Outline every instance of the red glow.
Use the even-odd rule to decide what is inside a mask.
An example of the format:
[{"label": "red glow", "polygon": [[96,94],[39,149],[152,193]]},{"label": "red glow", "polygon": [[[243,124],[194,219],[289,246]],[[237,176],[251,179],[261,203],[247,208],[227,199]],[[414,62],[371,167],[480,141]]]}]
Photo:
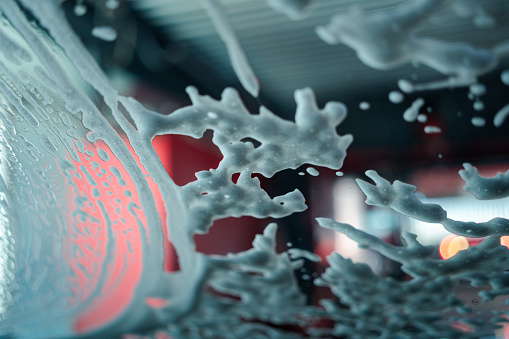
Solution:
[{"label": "red glow", "polygon": [[[146,228],[145,216],[142,212],[134,184],[120,163],[105,144],[99,141],[95,145],[85,144],[94,154],[87,156],[81,155],[81,163],[92,178],[98,183],[95,187],[100,194],[98,199],[92,196],[90,183],[86,180],[84,172],[78,173],[81,178],[71,177],[76,189],[74,193],[86,198],[87,204],[77,210],[89,218],[73,220],[75,226],[69,233],[69,265],[74,274],[70,279],[74,294],[78,297],[72,303],[84,302],[90,300],[89,306],[76,320],[74,326],[77,333],[85,333],[109,323],[118,316],[129,304],[142,272],[142,252],[141,248],[142,234],[138,224]],[[101,147],[109,156],[107,167],[115,166],[126,183],[123,187],[109,171],[104,174],[100,170],[105,164],[96,154],[96,147]],[[164,244],[165,257],[164,270],[169,271],[177,271],[176,258],[171,244],[167,239]],[[148,176],[147,183],[153,194],[157,211],[163,223],[166,217],[163,203],[156,185]],[[167,148],[157,141],[153,144],[156,152],[160,154],[161,161],[170,161],[166,156]],[[105,263],[108,240],[115,242],[109,247],[110,261]],[[166,240],[167,238],[166,226],[161,230]],[[138,162],[134,152],[126,142],[134,158]],[[128,191],[133,195],[130,199],[124,193]],[[76,206],[72,203],[68,210],[75,210]],[[101,272],[104,272],[103,280],[99,281]],[[94,292],[95,286],[101,286],[100,290]],[[129,200],[133,208],[127,208]],[[80,163],[75,163],[77,169]],[[99,166],[92,164],[96,162]]]},{"label": "red glow", "polygon": [[[74,194],[82,197],[85,203],[78,207],[72,199],[69,209],[73,211],[79,211],[80,215],[71,220],[72,227],[68,233],[69,266],[74,274],[70,278],[76,296],[74,303],[89,301],[87,309],[79,315],[74,324],[76,332],[83,333],[102,326],[116,318],[129,303],[140,276],[142,268],[141,233],[136,222],[145,225],[145,218],[140,208],[134,185],[120,163],[104,143],[98,141],[95,146],[87,143],[85,147],[94,153],[89,155],[80,154],[81,163],[74,162],[79,178],[71,173],[71,180],[75,188]],[[125,183],[124,187],[108,170],[104,174],[100,170],[103,162],[96,154],[97,145],[109,154],[108,166],[117,167]],[[129,211],[125,209],[130,199],[136,205]],[[86,178],[88,174],[98,185],[92,186]],[[94,198],[91,188],[97,188],[99,198]],[[125,190],[132,193],[132,199],[125,197]],[[108,255],[105,251],[109,251],[110,260],[105,262]]]}]

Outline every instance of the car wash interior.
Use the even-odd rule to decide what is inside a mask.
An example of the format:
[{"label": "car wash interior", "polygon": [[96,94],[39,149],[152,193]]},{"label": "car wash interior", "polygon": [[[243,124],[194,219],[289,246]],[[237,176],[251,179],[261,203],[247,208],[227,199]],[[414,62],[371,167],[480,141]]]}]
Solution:
[{"label": "car wash interior", "polygon": [[0,338],[12,338],[368,338],[373,337],[396,338],[509,337],[509,95],[509,3],[504,0],[346,0],[40,0],[0,1]]}]

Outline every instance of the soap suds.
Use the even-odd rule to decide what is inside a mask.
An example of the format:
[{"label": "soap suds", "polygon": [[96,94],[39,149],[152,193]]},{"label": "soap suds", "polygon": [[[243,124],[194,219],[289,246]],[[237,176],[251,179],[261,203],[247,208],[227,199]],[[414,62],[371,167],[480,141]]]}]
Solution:
[{"label": "soap suds", "polygon": [[375,69],[382,70],[389,70],[397,68],[409,63],[416,63],[423,64],[447,76],[447,79],[415,84],[408,81],[400,82],[400,89],[406,93],[418,91],[471,85],[476,82],[478,77],[495,69],[501,60],[509,54],[509,40],[493,48],[478,48],[468,43],[452,43],[429,37],[419,36],[416,32],[429,18],[440,13],[445,6],[446,0],[419,0],[404,2],[398,6],[373,12],[366,11],[359,6],[354,6],[347,12],[334,15],[328,25],[316,27],[316,32],[321,39],[329,44],[336,44],[343,43],[354,49],[359,59],[365,64]]},{"label": "soap suds", "polygon": [[388,96],[391,103],[398,104],[403,102],[404,100],[404,96],[401,92],[397,91],[391,91]]},{"label": "soap suds", "polygon": [[305,170],[311,175],[314,176],[318,176],[319,174],[318,170],[314,169],[316,168],[309,167]]},{"label": "soap suds", "polygon": [[500,76],[501,80],[505,85],[509,86],[509,70],[505,70],[503,71],[502,71]]},{"label": "soap suds", "polygon": [[364,101],[359,103],[359,108],[362,110],[369,110],[371,107],[370,103]]},{"label": "soap suds", "polygon": [[110,42],[115,40],[117,37],[117,32],[113,27],[109,26],[98,26],[93,28],[91,34],[95,37],[102,40]]},{"label": "soap suds", "polygon": [[477,127],[481,127],[485,126],[486,122],[486,120],[482,117],[481,117],[475,116],[477,117],[472,117],[471,121],[472,125],[473,125]]},{"label": "soap suds", "polygon": [[494,117],[493,123],[495,127],[501,127],[504,122],[509,114],[509,104],[507,104],[496,113]]},{"label": "soap suds", "polygon": [[441,133],[441,128],[436,126],[425,126],[424,128],[424,132],[427,134],[434,134]]},{"label": "soap suds", "polygon": [[478,101],[478,100],[474,102],[473,106],[474,110],[479,111],[485,110],[484,109],[484,103],[482,101]]},{"label": "soap suds", "polygon": [[[476,304],[508,293],[505,282],[509,250],[500,244],[500,236],[509,235],[509,221],[500,217],[477,223],[452,220],[440,205],[423,203],[415,194],[418,187],[398,181],[390,182],[373,170],[365,173],[374,183],[356,180],[370,206],[393,209],[405,217],[441,225],[457,235],[487,237],[481,244],[467,248],[448,260],[434,258],[435,248],[421,245],[413,234],[402,234],[402,246],[395,246],[347,224],[321,217],[317,221],[321,226],[344,234],[358,243],[399,263],[412,280],[401,280],[376,275],[366,264],[357,264],[333,252],[327,259],[329,266],[322,275],[304,273],[304,281],[316,277],[315,284],[329,288],[335,298],[320,300],[320,307],[307,305],[294,274],[308,260],[319,262],[319,256],[297,248],[276,252],[276,224],[270,224],[254,240],[251,249],[234,254],[208,256],[195,251],[194,234],[207,232],[214,220],[232,217],[280,218],[305,209],[304,197],[298,189],[276,197],[269,196],[253,173],[269,177],[281,171],[306,165],[330,167],[338,176],[353,136],[337,134],[336,129],[346,117],[346,106],[336,101],[319,108],[312,89],[295,90],[295,121],[283,120],[263,106],[256,115],[248,111],[236,90],[225,89],[219,101],[199,93],[193,86],[186,89],[192,103],[165,116],[151,111],[133,99],[120,96],[72,32],[56,1],[0,1],[5,23],[0,28],[0,44],[12,46],[13,53],[0,57],[0,108],[0,231],[1,267],[9,268],[0,272],[0,335],[19,337],[74,337],[77,325],[122,299],[122,308],[102,318],[94,335],[109,337],[131,332],[151,336],[146,327],[172,337],[294,338],[298,335],[272,323],[304,327],[307,336],[384,337],[457,337],[465,334],[450,325],[457,321],[472,323],[474,329],[482,326],[452,291],[461,280],[484,287]],[[481,50],[465,44],[454,45],[416,36],[414,28],[441,8],[441,1],[420,0],[404,3],[395,10],[369,14],[354,8],[348,16],[334,18],[330,25],[317,31],[328,42],[357,41],[359,57],[372,68],[387,69],[416,60],[470,84],[492,67],[492,50]],[[171,180],[157,157],[150,141],[157,135],[177,134],[200,138],[208,130],[213,130],[213,141],[224,156],[217,168],[196,173],[196,179],[181,187]],[[227,46],[235,71],[245,88],[256,97],[259,85],[216,1],[204,1],[213,23]],[[465,182],[465,190],[479,199],[497,199],[509,196],[509,171],[490,178],[479,177],[476,168],[466,163],[460,175]],[[179,259],[180,272],[164,272],[161,225],[166,225]],[[289,16],[300,16],[311,1],[268,1]],[[401,53],[393,57],[379,53],[407,45],[409,38],[416,39],[422,57]],[[343,41],[337,36],[344,28],[343,23],[357,27],[367,36]],[[424,99],[417,99],[405,113],[405,121],[421,120]],[[101,113],[106,107],[126,139],[122,139]],[[168,219],[161,221],[153,194],[161,196]],[[36,29],[19,5],[30,11],[44,29]],[[121,259],[119,279],[111,275],[115,256]],[[467,55],[481,63],[475,67],[456,60]],[[375,33],[387,33],[389,46],[380,45]],[[334,328],[324,328],[312,321],[329,318]],[[501,109],[493,124],[500,126],[508,113]],[[88,88],[94,89],[103,99],[96,102],[89,97]],[[10,230],[28,230],[26,237],[16,238]],[[259,148],[242,141],[245,137],[261,141]],[[119,110],[124,108],[136,124],[136,130]],[[118,295],[119,284],[131,291],[129,295]],[[29,253],[29,259],[16,267],[16,255],[23,259]],[[146,300],[160,300],[159,307],[151,307]],[[409,91],[424,87],[406,82]],[[479,96],[483,89],[473,86],[472,95]],[[319,175],[314,167],[305,168],[310,175]],[[70,76],[78,78],[85,86],[77,86]],[[399,91],[391,102],[405,99]],[[453,317],[443,313],[449,309],[458,312]],[[110,10],[116,9],[111,0],[105,3]],[[231,298],[207,292],[209,288]],[[237,182],[231,181],[234,173],[240,173]],[[102,239],[91,245],[90,237]]]},{"label": "soap suds", "polygon": [[416,120],[420,111],[424,105],[425,104],[424,99],[420,98],[418,98],[412,103],[410,107],[407,108],[403,114],[403,116],[404,120],[408,122],[412,122]]}]

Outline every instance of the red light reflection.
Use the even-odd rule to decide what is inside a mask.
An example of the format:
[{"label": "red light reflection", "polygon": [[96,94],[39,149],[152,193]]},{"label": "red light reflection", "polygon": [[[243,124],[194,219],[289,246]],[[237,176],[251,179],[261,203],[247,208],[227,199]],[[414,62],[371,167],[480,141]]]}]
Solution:
[{"label": "red light reflection", "polygon": [[[67,234],[67,243],[68,262],[73,275],[69,278],[75,298],[70,302],[75,304],[89,301],[87,308],[75,321],[74,328],[77,333],[85,333],[103,326],[115,319],[129,304],[142,272],[142,253],[141,246],[142,232],[138,225],[146,226],[146,220],[140,205],[134,184],[120,163],[105,144],[99,141],[94,144],[86,144],[85,148],[93,152],[87,155],[80,154],[81,163],[75,162],[76,173],[71,173],[71,179],[74,190],[73,194],[80,197],[77,207],[75,200],[69,199],[69,210],[73,211],[70,229]],[[176,271],[176,261],[170,242],[165,240],[165,271]],[[165,220],[164,207],[156,186],[151,179],[147,179],[149,186],[153,193],[161,220]],[[107,164],[98,157],[96,146],[108,153],[109,159]],[[121,175],[122,180],[118,180],[110,171],[114,166]],[[156,151],[162,151],[160,145],[156,141],[155,146]],[[166,237],[166,228],[163,227],[163,233]],[[131,148],[134,159],[138,159]],[[97,184],[92,186],[92,179]]]}]

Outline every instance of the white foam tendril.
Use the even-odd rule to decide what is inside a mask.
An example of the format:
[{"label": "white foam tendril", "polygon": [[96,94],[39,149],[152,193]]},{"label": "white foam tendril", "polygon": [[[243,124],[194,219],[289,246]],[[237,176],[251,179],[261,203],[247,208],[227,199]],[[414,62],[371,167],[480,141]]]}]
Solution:
[{"label": "white foam tendril", "polygon": [[505,173],[497,173],[494,177],[486,178],[480,176],[476,167],[473,166],[469,163],[463,163],[464,169],[459,171],[459,174],[465,183],[464,190],[470,193],[480,200],[487,200],[504,198],[509,196],[509,170]]},{"label": "white foam tendril", "polygon": [[239,80],[244,88],[254,97],[258,97],[259,89],[259,84],[258,79],[254,73],[244,52],[238,40],[235,32],[231,26],[220,4],[217,0],[201,0],[216,30],[220,37],[226,45],[231,64]]}]

